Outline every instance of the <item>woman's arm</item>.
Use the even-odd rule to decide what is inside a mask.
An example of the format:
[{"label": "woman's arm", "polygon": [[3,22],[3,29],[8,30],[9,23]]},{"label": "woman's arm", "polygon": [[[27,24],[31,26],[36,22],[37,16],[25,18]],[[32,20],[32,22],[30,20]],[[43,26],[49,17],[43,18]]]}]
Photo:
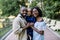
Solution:
[{"label": "woman's arm", "polygon": [[38,29],[34,27],[30,27],[38,33],[42,35],[44,35],[44,30],[38,30]]},{"label": "woman's arm", "polygon": [[42,35],[44,34],[44,30],[38,30],[38,29],[34,27],[34,23],[30,23],[30,27],[38,33]]}]

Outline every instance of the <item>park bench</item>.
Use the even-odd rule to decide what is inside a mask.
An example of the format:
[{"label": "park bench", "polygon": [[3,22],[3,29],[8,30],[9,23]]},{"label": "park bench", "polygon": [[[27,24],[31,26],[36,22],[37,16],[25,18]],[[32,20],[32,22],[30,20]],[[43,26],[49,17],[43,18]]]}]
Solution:
[{"label": "park bench", "polygon": [[55,26],[51,26],[50,28],[54,30],[58,30],[56,31],[60,30],[60,21],[57,21]]},{"label": "park bench", "polygon": [[50,20],[52,21],[48,24],[46,25],[49,27],[55,26],[56,24],[56,20]]}]

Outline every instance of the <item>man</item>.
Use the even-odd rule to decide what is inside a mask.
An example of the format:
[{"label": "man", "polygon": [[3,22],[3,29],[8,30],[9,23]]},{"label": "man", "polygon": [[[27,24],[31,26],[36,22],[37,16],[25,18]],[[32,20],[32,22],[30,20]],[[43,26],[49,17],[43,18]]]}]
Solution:
[{"label": "man", "polygon": [[[24,18],[25,18],[26,13],[28,12],[27,12],[25,7],[23,7],[20,9],[20,11],[22,13],[18,14],[18,16],[14,19],[14,21],[13,21],[13,31],[16,36],[17,40],[27,40],[27,33],[25,29],[29,27],[29,23],[28,24],[26,22]],[[26,25],[27,24],[27,25]]]}]

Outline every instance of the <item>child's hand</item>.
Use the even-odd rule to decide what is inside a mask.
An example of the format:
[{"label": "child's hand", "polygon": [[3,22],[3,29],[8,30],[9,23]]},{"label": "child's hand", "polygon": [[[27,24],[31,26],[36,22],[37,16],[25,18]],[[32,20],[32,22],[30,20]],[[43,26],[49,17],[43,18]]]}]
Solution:
[{"label": "child's hand", "polygon": [[34,23],[30,23],[30,26],[34,26]]}]

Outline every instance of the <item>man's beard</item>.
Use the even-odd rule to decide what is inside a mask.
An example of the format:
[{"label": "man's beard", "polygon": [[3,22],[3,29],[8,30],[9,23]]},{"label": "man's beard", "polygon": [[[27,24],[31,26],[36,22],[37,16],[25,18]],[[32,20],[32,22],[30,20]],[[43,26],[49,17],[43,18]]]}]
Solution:
[{"label": "man's beard", "polygon": [[24,14],[21,14],[24,19],[26,16],[26,14],[22,15]]}]

